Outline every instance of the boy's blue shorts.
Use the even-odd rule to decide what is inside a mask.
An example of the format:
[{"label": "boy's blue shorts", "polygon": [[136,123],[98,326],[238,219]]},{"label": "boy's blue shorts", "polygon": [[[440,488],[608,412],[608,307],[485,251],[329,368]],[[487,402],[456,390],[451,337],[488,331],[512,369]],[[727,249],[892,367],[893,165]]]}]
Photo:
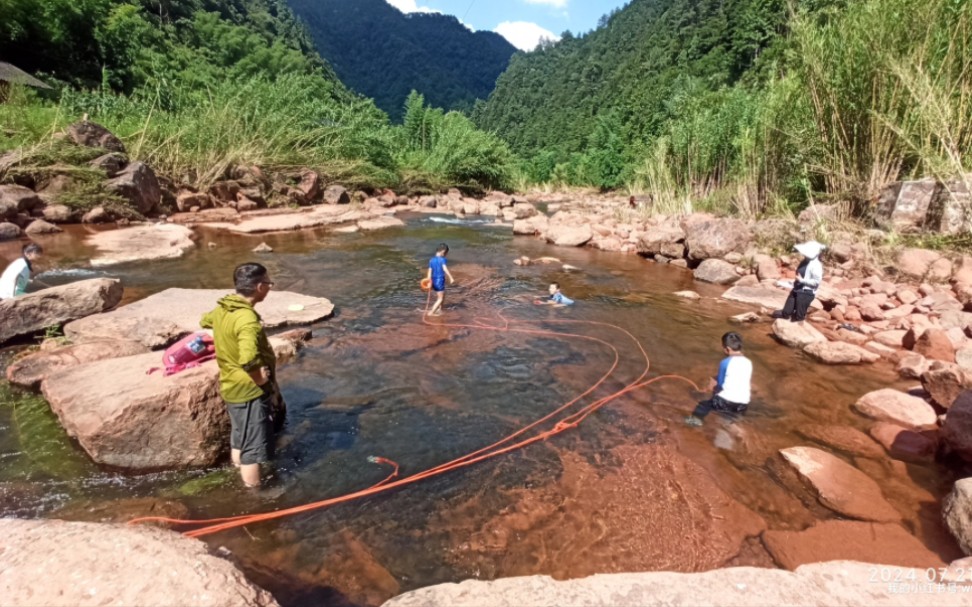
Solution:
[{"label": "boy's blue shorts", "polygon": [[443,292],[445,289],[445,278],[439,279],[433,279],[432,287],[433,291],[438,292]]}]

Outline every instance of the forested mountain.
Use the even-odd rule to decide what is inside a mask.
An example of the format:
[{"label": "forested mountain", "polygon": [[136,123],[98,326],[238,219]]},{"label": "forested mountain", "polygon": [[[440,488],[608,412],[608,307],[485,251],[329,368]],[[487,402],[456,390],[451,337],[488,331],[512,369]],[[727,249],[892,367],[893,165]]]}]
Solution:
[{"label": "forested mountain", "polygon": [[655,134],[671,115],[680,96],[735,83],[758,64],[768,69],[772,65],[774,44],[783,32],[789,3],[785,0],[634,0],[622,9],[602,18],[600,28],[583,37],[566,36],[557,44],[548,44],[533,53],[516,55],[486,104],[475,114],[478,125],[498,131],[517,151],[526,154],[555,149],[568,153],[582,150],[596,127],[597,118],[616,120],[623,124],[628,143]]},{"label": "forested mountain", "polygon": [[288,0],[294,11],[306,22],[320,54],[330,63],[347,86],[371,98],[395,120],[401,117],[406,98],[411,90],[419,91],[432,106],[448,109],[471,109],[476,99],[485,99],[494,88],[497,76],[504,71],[516,49],[500,35],[492,32],[471,32],[453,16],[421,13],[403,14],[383,0]]},{"label": "forested mountain", "polygon": [[320,59],[304,29],[283,0],[32,0],[0,0],[0,58],[14,63],[23,69],[79,87],[105,87],[128,94],[145,85],[163,89],[176,85],[181,89],[210,86],[227,79],[258,76],[275,77],[293,74],[314,74],[340,87],[332,70]]}]

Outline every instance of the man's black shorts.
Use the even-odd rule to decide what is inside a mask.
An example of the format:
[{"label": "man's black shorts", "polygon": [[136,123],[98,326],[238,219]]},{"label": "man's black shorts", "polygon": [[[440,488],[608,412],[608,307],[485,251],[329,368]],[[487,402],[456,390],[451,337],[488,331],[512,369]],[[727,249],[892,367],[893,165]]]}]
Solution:
[{"label": "man's black shorts", "polygon": [[240,463],[245,465],[263,463],[267,462],[272,458],[274,437],[273,424],[271,417],[271,408],[274,394],[271,392],[256,399],[240,404],[227,404],[231,422],[231,448],[240,450]]}]

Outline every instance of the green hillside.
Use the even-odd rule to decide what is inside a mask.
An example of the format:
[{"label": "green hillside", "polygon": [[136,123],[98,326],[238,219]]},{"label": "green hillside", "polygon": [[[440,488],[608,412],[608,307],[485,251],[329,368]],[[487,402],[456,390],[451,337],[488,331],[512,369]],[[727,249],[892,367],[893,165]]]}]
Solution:
[{"label": "green hillside", "polygon": [[330,63],[347,86],[371,98],[396,121],[401,118],[406,97],[413,89],[421,93],[432,106],[447,109],[470,110],[477,99],[484,99],[492,92],[497,78],[506,68],[516,49],[500,35],[492,32],[472,32],[452,16],[425,13],[403,14],[383,0],[289,0],[290,6],[305,21],[321,55]]}]

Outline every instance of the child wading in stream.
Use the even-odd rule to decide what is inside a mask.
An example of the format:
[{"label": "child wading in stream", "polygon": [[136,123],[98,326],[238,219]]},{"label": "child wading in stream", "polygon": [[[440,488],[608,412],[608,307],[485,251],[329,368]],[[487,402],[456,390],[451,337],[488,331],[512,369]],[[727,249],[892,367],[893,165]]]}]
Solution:
[{"label": "child wading in stream", "polygon": [[437,247],[435,255],[430,260],[426,279],[431,281],[431,288],[436,294],[436,300],[428,313],[429,316],[440,316],[444,299],[445,283],[447,276],[450,284],[454,284],[454,280],[447,266],[446,257],[449,251],[448,244],[442,243]]},{"label": "child wading in stream", "polygon": [[704,418],[713,410],[730,414],[740,414],[745,412],[750,401],[750,385],[752,373],[752,362],[742,354],[742,338],[738,333],[730,332],[722,335],[722,344],[726,358],[722,360],[717,377],[710,380],[709,388],[713,390],[712,398],[699,403],[691,415],[685,418],[685,423],[691,426],[702,426]]}]

